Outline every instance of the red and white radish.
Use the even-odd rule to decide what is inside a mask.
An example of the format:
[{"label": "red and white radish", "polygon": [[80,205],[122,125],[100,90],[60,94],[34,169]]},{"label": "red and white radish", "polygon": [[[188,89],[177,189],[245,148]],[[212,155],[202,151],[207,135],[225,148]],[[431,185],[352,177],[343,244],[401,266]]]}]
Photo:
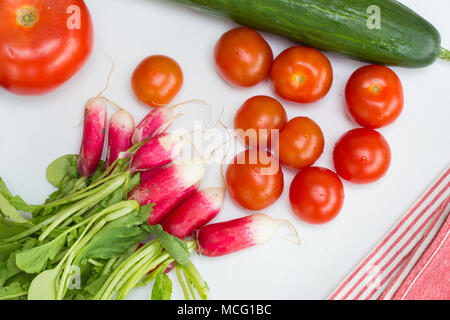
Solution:
[{"label": "red and white radish", "polygon": [[158,173],[165,168],[163,167],[157,167],[144,171],[140,172],[140,177],[141,183],[143,183],[149,180],[153,176],[157,173]]},{"label": "red and white radish", "polygon": [[131,114],[124,110],[119,110],[113,114],[109,122],[108,131],[108,147],[106,161],[105,165],[108,169],[114,161],[118,158],[120,153],[128,150],[131,146],[131,138],[133,134],[135,127],[134,119]]},{"label": "red and white radish", "polygon": [[197,192],[200,185],[200,183],[198,182],[190,187],[176,194],[170,196],[156,203],[149,217],[148,222],[151,226],[159,223],[171,212],[181,204],[185,202],[191,195]]},{"label": "red and white radish", "polygon": [[144,143],[136,152],[131,161],[129,168],[130,172],[134,173],[134,172],[146,170],[165,165],[174,161],[179,155],[182,150],[184,140],[182,140],[179,136],[168,133],[164,133],[156,136]]},{"label": "red and white radish", "polygon": [[[245,249],[255,245],[264,243],[270,240],[274,235],[277,228],[280,224],[287,223],[294,231],[295,229],[288,220],[275,219],[263,214],[255,214],[249,216],[224,222],[207,225],[199,230],[196,236],[198,244],[198,252],[203,255],[213,257],[225,255]],[[296,230],[295,235],[298,237]]]},{"label": "red and white radish", "polygon": [[80,176],[87,178],[91,176],[95,171],[99,164],[103,149],[107,117],[106,104],[104,99],[100,97],[101,98],[91,98],[86,104],[84,114],[84,121],[83,134],[79,156],[77,165]]},{"label": "red and white radish", "polygon": [[208,188],[197,192],[192,195],[183,203],[165,218],[161,224],[164,230],[172,235],[182,239],[192,234],[193,231],[202,227],[216,216],[219,212],[223,204],[225,193],[225,188]]},{"label": "red and white radish", "polygon": [[163,107],[157,108],[149,112],[144,118],[137,126],[133,135],[132,140],[132,145],[143,142],[148,139],[160,133],[164,133],[173,121],[175,119],[182,114],[177,114],[174,112],[177,108],[190,103],[201,103],[209,109],[209,123],[212,113],[211,106],[204,101],[200,99],[193,99],[168,107]]},{"label": "red and white radish", "polygon": [[192,162],[185,161],[180,163],[172,165],[166,168],[162,169],[157,173],[153,175],[150,179],[136,187],[129,193],[129,199],[138,201],[141,206],[152,203],[157,204],[162,202],[163,200],[180,193],[197,183],[202,178],[205,171],[205,167],[204,163]]},{"label": "red and white radish", "polygon": [[164,133],[173,121],[177,116],[174,112],[172,108],[162,107],[153,110],[147,114],[144,118],[136,127],[132,137],[132,144],[141,143],[157,134]]}]

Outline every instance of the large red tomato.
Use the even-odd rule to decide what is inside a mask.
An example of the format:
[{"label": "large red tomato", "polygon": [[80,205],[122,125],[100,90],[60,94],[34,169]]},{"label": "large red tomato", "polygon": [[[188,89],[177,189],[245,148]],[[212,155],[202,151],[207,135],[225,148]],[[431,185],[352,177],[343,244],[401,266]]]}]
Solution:
[{"label": "large red tomato", "polygon": [[72,77],[84,64],[92,51],[93,39],[93,31],[91,17],[83,0],[1,0],[0,5],[0,85],[13,93],[25,95],[37,95],[46,93],[54,89]]}]

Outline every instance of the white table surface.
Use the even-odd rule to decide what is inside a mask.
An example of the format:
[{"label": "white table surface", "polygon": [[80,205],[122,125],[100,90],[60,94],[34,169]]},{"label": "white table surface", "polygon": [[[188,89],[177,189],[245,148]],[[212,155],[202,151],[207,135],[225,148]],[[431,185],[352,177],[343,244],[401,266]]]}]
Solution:
[{"label": "white table surface", "polygon": [[[402,81],[405,93],[405,108],[400,118],[392,125],[380,130],[391,146],[392,160],[390,170],[383,179],[371,185],[359,186],[344,182],[346,197],[344,207],[336,219],[326,225],[314,226],[298,220],[289,209],[288,188],[294,175],[293,171],[285,170],[285,191],[278,203],[263,211],[273,217],[290,219],[301,233],[302,245],[297,247],[282,239],[289,229],[281,228],[272,242],[221,258],[193,257],[193,261],[209,284],[212,299],[324,299],[383,236],[405,211],[410,207],[450,160],[450,62],[439,61],[425,69],[394,68]],[[84,103],[103,87],[110,65],[107,55],[115,60],[116,68],[106,95],[126,108],[138,121],[150,110],[137,102],[130,87],[130,75],[140,59],[152,54],[166,54],[177,60],[183,68],[185,80],[182,90],[173,102],[179,102],[194,98],[202,98],[217,108],[217,113],[224,107],[223,121],[231,126],[233,117],[240,104],[248,98],[258,94],[274,95],[269,80],[249,89],[237,89],[225,83],[215,70],[212,52],[216,41],[223,33],[236,25],[231,22],[194,12],[174,4],[158,0],[86,0],[93,18],[95,30],[95,48],[86,66],[67,83],[52,93],[39,97],[23,97],[14,95],[0,89],[0,174],[14,193],[18,193],[31,203],[40,203],[54,189],[45,179],[45,167],[59,155],[78,152],[82,129],[80,125]],[[311,117],[322,127],[326,141],[325,151],[315,165],[332,168],[332,146],[342,134],[356,126],[344,113],[344,87],[350,74],[363,63],[328,53],[334,69],[334,82],[330,93],[321,101],[308,106],[282,101],[290,118],[301,115]],[[450,2],[446,0],[401,0],[432,22],[441,32],[444,46],[450,47]],[[248,213],[236,205],[227,197],[222,212],[214,221],[221,221],[244,216]],[[294,43],[268,34],[263,34],[276,55]],[[179,127],[188,126],[203,109],[193,107],[186,110],[186,116],[175,124]],[[151,290],[145,287],[132,292],[130,299],[149,299]],[[181,289],[175,285],[173,298],[181,298]],[[213,176],[218,170],[210,169],[206,175]]]}]

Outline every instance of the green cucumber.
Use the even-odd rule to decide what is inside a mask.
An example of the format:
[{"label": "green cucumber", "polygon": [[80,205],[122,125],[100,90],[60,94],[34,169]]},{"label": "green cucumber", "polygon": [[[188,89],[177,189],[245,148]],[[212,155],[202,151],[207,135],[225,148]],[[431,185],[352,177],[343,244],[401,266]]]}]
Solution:
[{"label": "green cucumber", "polygon": [[361,60],[382,64],[410,67],[422,67],[430,65],[439,57],[450,61],[450,52],[441,47],[441,38],[439,32],[428,22],[409,8],[394,0],[169,0],[180,3],[198,10],[220,16],[227,17],[243,25],[256,29],[269,32],[321,50],[337,52]]}]

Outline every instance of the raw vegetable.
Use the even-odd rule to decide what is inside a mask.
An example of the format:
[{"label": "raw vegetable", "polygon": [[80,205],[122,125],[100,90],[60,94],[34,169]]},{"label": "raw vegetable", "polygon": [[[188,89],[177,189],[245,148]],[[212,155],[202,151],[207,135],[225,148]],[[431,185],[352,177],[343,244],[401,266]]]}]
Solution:
[{"label": "raw vegetable", "polygon": [[312,165],[321,155],[324,149],[324,137],[319,125],[308,117],[295,117],[288,122],[280,133],[279,135],[278,148],[278,157],[283,164],[294,169],[300,169]]},{"label": "raw vegetable", "polygon": [[147,181],[153,176],[157,173],[164,169],[166,167],[155,167],[155,168],[145,171],[144,171],[140,173],[141,183],[143,183]]},{"label": "raw vegetable", "polygon": [[164,133],[176,117],[173,111],[173,108],[158,108],[149,112],[144,118],[136,127],[132,137],[132,144],[134,145],[145,141],[160,133]]},{"label": "raw vegetable", "polygon": [[234,126],[237,131],[238,136],[249,146],[253,148],[271,148],[272,139],[277,139],[277,137],[272,137],[271,130],[282,130],[287,121],[287,115],[285,110],[281,104],[273,97],[259,95],[261,96],[255,96],[245,101],[236,113],[234,120]]},{"label": "raw vegetable", "polygon": [[176,160],[181,152],[184,141],[182,138],[177,135],[168,133],[164,133],[156,136],[146,142],[137,150],[132,159],[129,168],[130,172],[134,172],[146,170],[157,167],[163,166],[171,163]]},{"label": "raw vegetable", "polygon": [[[209,288],[207,284],[201,277],[198,271],[192,263],[191,263],[186,266],[181,265],[176,263],[176,271],[178,280],[182,287],[184,295],[186,300],[195,300],[196,298],[194,292],[194,288],[196,289],[199,295],[202,300],[206,300],[208,297]],[[189,291],[185,288],[188,287]]]},{"label": "raw vegetable", "polygon": [[57,1],[49,0],[3,0],[0,4],[0,42],[2,46],[0,53],[0,86],[14,93],[24,95],[40,95],[51,91],[70,79],[84,64],[90,55],[93,43],[93,30],[91,18],[88,9],[83,0],[61,0]]},{"label": "raw vegetable", "polygon": [[[41,273],[31,281],[27,299],[62,299],[68,291],[70,270],[75,266],[82,268],[93,259],[108,259],[121,256],[133,244],[144,239],[149,234],[138,226],[145,222],[148,217],[149,210],[145,207],[140,209],[136,201],[123,201],[115,204],[101,211],[68,229],[46,244],[20,252],[21,260],[16,259],[20,268],[29,273],[41,272],[36,269],[36,262],[42,261],[41,253],[52,253],[50,260],[54,259],[66,241],[67,235],[74,232],[78,235],[72,245],[67,249],[56,266]],[[113,234],[119,241],[110,242]],[[30,270],[25,268],[25,265],[34,268]],[[44,265],[42,263],[38,265],[42,269]],[[27,261],[24,266],[21,261]],[[51,245],[51,249],[45,248]]]},{"label": "raw vegetable", "polygon": [[196,193],[201,183],[198,182],[193,185],[185,189],[180,192],[170,195],[157,203],[148,220],[148,223],[151,225],[159,224],[166,216],[181,204],[185,202],[192,194]]},{"label": "raw vegetable", "polygon": [[125,152],[132,146],[131,139],[134,132],[135,128],[134,120],[131,114],[124,110],[120,110],[115,112],[110,119],[108,129],[108,146],[106,160],[105,164],[108,169],[115,160],[119,158],[121,152]]},{"label": "raw vegetable", "polygon": [[273,64],[271,70],[270,75],[273,87],[276,93],[284,99],[301,103],[309,103],[314,102],[322,98],[327,94],[331,87],[333,79],[333,72],[331,64],[327,57],[319,51],[315,49],[302,46],[295,46],[285,50],[278,55]]},{"label": "raw vegetable", "polygon": [[249,28],[240,27],[231,30],[222,35],[215,47],[214,54],[216,65],[223,78],[233,85],[248,87],[253,86],[262,81],[268,76],[273,59],[273,54],[269,45],[259,33]]},{"label": "raw vegetable", "polygon": [[138,201],[140,205],[145,205],[151,203],[156,203],[156,204],[170,196],[173,196],[183,191],[197,183],[202,177],[205,171],[205,167],[203,163],[197,163],[186,161],[165,168],[153,176],[147,181],[134,188],[129,195],[129,199]]},{"label": "raw vegetable", "polygon": [[[159,143],[150,148],[152,140],[134,145],[124,152],[128,156],[114,161],[106,170],[100,161],[94,172],[82,176],[78,174],[81,157],[93,159],[82,152],[93,148],[82,148],[81,156],[69,155],[58,158],[47,167],[47,180],[58,188],[42,205],[29,205],[18,196],[12,196],[4,182],[0,179],[0,277],[0,299],[110,299],[114,297],[124,299],[133,288],[156,278],[153,293],[155,299],[169,298],[173,286],[167,277],[157,272],[165,273],[175,261],[185,267],[186,280],[198,287],[200,297],[207,298],[207,286],[189,260],[189,253],[197,248],[195,241],[185,242],[168,234],[156,223],[198,190],[199,182],[205,170],[205,162],[195,163],[186,160],[170,166],[154,168],[156,173],[137,188],[140,181],[139,174],[132,173],[141,165],[163,165],[167,145],[171,158],[180,139],[170,134],[163,134],[153,138]],[[82,288],[72,289],[73,273],[78,270]],[[87,114],[106,100],[99,94],[94,104],[88,103]],[[136,251],[135,249],[151,232],[156,239]],[[30,212],[34,216],[29,220],[22,218],[18,210]],[[134,194],[140,196],[141,204],[134,200],[123,200]],[[84,134],[83,143],[87,141],[87,133],[98,132],[88,127]],[[95,117],[91,116],[87,120],[95,123]],[[154,205],[156,209],[149,215]]]},{"label": "raw vegetable", "polygon": [[170,103],[180,90],[183,83],[183,74],[181,69],[177,62],[171,58],[163,55],[153,55],[140,62],[133,73],[131,81],[132,87],[135,94],[138,99],[145,104],[152,107],[163,107]]},{"label": "raw vegetable", "polygon": [[151,295],[152,300],[170,300],[171,295],[172,291],[172,283],[170,279],[167,275],[166,273],[159,271],[155,279],[155,281],[152,292],[152,297]]},{"label": "raw vegetable", "polygon": [[[439,57],[450,61],[450,55],[448,51],[441,48],[441,38],[439,33],[431,24],[404,5],[394,0],[372,1],[374,0],[293,0],[289,1],[271,0],[248,1],[232,0],[170,0],[209,13],[230,18],[239,23],[249,27],[266,31],[321,50],[334,51],[362,60],[371,61],[380,64],[396,65],[410,67],[423,67],[431,64]],[[379,10],[380,16],[375,13]]]},{"label": "raw vegetable", "polygon": [[252,246],[264,243],[270,240],[273,236],[277,228],[280,224],[287,223],[295,232],[295,228],[286,220],[275,219],[263,214],[256,214],[229,221],[212,224],[210,224],[200,229],[196,237],[198,244],[198,252],[203,255],[211,257],[221,256],[242,250]]},{"label": "raw vegetable", "polygon": [[357,123],[364,127],[374,129],[388,125],[397,119],[402,111],[404,103],[403,90],[401,82],[398,76],[390,69],[384,66],[378,65],[369,65],[360,68],[353,73],[347,83],[345,92],[347,108],[350,114]]},{"label": "raw vegetable", "polygon": [[344,187],[339,177],[333,172],[325,168],[315,167],[310,167],[301,170],[295,177],[291,183],[289,196],[292,209],[297,216],[304,221],[314,224],[323,224],[335,218],[342,208],[344,199]]},{"label": "raw vegetable", "polygon": [[161,224],[164,230],[176,237],[183,239],[184,238],[191,235],[193,231],[202,227],[216,216],[222,207],[225,194],[225,188],[208,188],[194,193],[183,203],[166,217]]},{"label": "raw vegetable", "polygon": [[103,150],[107,118],[106,104],[103,98],[96,97],[89,100],[86,104],[84,114],[84,121],[83,134],[80,151],[78,159],[78,171],[81,176],[87,178],[91,176],[98,167]]},{"label": "raw vegetable", "polygon": [[[197,246],[195,241],[189,241],[185,242],[168,234],[167,232],[163,231],[160,225],[149,227],[150,232],[155,236],[156,240],[153,240],[144,245],[121,262],[108,277],[96,294],[92,299],[99,300],[108,300],[117,295],[116,299],[124,299],[133,288],[140,284],[145,284],[159,277],[164,277],[165,284],[155,283],[156,287],[153,290],[152,297],[160,299],[170,296],[172,287],[169,283],[169,279],[160,275],[166,269],[168,265],[176,261],[178,265],[186,266],[191,269],[195,269],[189,259],[189,253],[196,249]],[[188,274],[189,280],[194,283],[205,283],[198,272]],[[206,299],[209,289],[206,284],[198,288],[199,294]],[[153,270],[150,274],[146,275],[150,270]]]},{"label": "raw vegetable", "polygon": [[154,109],[147,114],[141,121],[137,126],[133,134],[132,141],[133,145],[144,142],[158,134],[164,133],[171,124],[173,120],[183,114],[179,113],[177,115],[174,111],[178,108],[184,105],[191,103],[199,103],[205,106],[209,109],[209,118],[211,118],[212,111],[211,106],[204,101],[200,99],[193,99],[174,105],[170,107],[163,107]]},{"label": "raw vegetable", "polygon": [[383,136],[375,130],[363,128],[360,128],[351,130],[346,133],[339,139],[334,148],[333,155],[334,164],[338,175],[343,178],[354,183],[363,184],[373,182],[383,177],[386,173],[390,165],[391,157],[391,153],[389,145]]},{"label": "raw vegetable", "polygon": [[284,185],[284,178],[283,173],[278,161],[270,152],[261,150],[249,149],[238,154],[234,159],[232,163],[228,165],[226,172],[226,185],[230,195],[237,203],[247,209],[254,210],[259,210],[268,207],[278,200],[282,193]]}]

